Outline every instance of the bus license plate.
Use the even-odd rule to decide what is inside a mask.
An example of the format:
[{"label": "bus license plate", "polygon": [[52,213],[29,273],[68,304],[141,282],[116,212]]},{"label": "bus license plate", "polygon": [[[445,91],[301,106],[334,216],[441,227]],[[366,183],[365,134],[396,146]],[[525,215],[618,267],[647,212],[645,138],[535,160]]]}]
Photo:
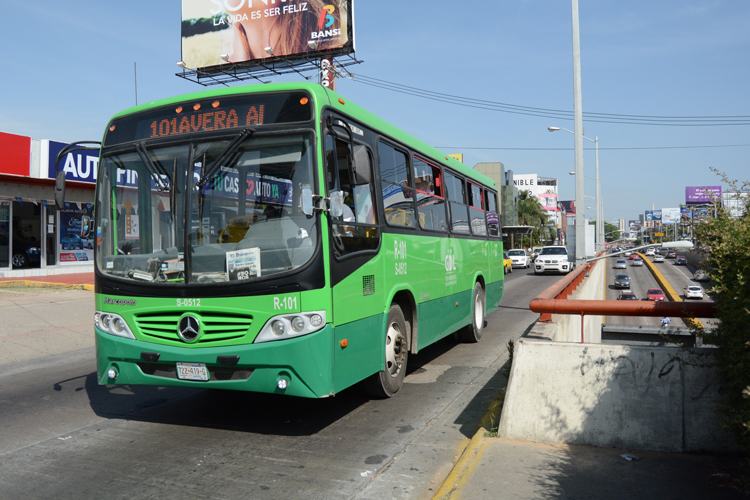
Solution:
[{"label": "bus license plate", "polygon": [[208,372],[205,364],[199,363],[176,363],[177,372],[178,378],[183,380],[204,381],[208,381],[209,379]]}]

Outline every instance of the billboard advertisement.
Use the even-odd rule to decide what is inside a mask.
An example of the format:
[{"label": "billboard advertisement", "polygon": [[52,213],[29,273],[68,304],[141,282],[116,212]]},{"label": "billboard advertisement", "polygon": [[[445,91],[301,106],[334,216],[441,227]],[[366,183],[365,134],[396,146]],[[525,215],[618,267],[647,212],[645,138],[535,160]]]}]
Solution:
[{"label": "billboard advertisement", "polygon": [[77,264],[81,262],[91,262],[93,258],[94,237],[92,203],[70,203],[66,202],[64,209],[59,211],[60,217],[60,229],[58,237],[58,250],[59,260],[61,265]]},{"label": "billboard advertisement", "polygon": [[347,54],[354,51],[352,0],[182,0],[181,46],[182,54],[181,60],[188,69],[205,68],[229,64],[258,65],[291,60],[312,58],[319,59],[324,56]]},{"label": "billboard advertisement", "polygon": [[664,208],[661,210],[662,224],[675,224],[680,222],[681,212],[679,208]]},{"label": "billboard advertisement", "polygon": [[[99,151],[89,151],[79,150],[67,154],[60,162],[60,170],[66,172],[66,179],[72,181],[95,183],[97,173],[99,158]],[[69,144],[48,140],[43,140],[41,147],[41,176],[53,179],[55,178],[55,161],[58,153]]]},{"label": "billboard advertisement", "polygon": [[712,203],[713,201],[720,200],[722,195],[722,190],[721,186],[686,186],[686,203]]},{"label": "billboard advertisement", "polygon": [[653,211],[651,210],[646,210],[645,213],[645,222],[649,222],[653,221]]}]

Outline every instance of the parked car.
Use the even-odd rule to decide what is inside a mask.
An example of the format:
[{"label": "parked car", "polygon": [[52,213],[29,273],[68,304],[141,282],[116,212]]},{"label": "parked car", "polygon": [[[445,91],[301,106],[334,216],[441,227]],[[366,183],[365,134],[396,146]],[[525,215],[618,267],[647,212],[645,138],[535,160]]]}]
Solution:
[{"label": "parked car", "polygon": [[619,294],[618,300],[637,300],[637,298],[634,292],[627,290],[629,291],[624,291]]},{"label": "parked car", "polygon": [[615,269],[627,269],[627,262],[623,259],[617,259],[615,266],[614,265]]},{"label": "parked car", "polygon": [[529,268],[531,264],[531,259],[526,250],[522,249],[514,249],[507,252],[512,261],[512,267]]},{"label": "parked car", "polygon": [[666,301],[666,297],[661,289],[657,288],[647,289],[647,300],[654,301]]},{"label": "parked car", "polygon": [[656,263],[663,263],[665,259],[663,255],[658,254],[654,256],[653,262]]},{"label": "parked car", "polygon": [[503,252],[504,259],[503,262],[504,268],[504,272],[505,274],[510,273],[512,273],[512,265],[513,263],[509,256],[507,252]]},{"label": "parked car", "polygon": [[632,265],[635,266],[643,266],[644,264],[644,262],[642,258],[635,258],[637,259],[633,259]]},{"label": "parked car", "polygon": [[686,299],[693,298],[699,299],[703,299],[704,295],[704,291],[700,286],[696,285],[690,285],[686,287],[685,286],[684,290],[684,295]]},{"label": "parked car", "polygon": [[630,279],[628,275],[626,274],[620,273],[622,274],[617,274],[614,279],[614,284],[615,288],[630,288]]},{"label": "parked car", "polygon": [[709,277],[707,272],[703,270],[697,270],[694,274],[693,280],[697,281],[709,281]]},{"label": "parked car", "polygon": [[568,259],[567,249],[563,246],[546,246],[541,249],[538,257],[534,262],[535,274],[541,274],[547,272],[557,272],[566,274],[573,268]]},{"label": "parked car", "polygon": [[682,256],[677,256],[675,259],[675,265],[687,265],[687,261],[686,257]]},{"label": "parked car", "polygon": [[29,266],[39,267],[41,256],[41,249],[38,245],[40,243],[26,241],[18,239],[14,239],[12,243],[12,256],[11,261],[13,268],[21,268]]}]

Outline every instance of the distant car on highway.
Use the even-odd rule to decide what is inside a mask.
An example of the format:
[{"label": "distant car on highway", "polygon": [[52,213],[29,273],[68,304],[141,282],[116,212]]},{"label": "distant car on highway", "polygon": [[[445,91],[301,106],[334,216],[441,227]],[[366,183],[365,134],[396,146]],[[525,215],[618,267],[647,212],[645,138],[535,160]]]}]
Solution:
[{"label": "distant car on highway", "polygon": [[684,291],[684,295],[686,299],[693,298],[699,299],[703,299],[704,293],[703,289],[699,286],[695,285],[690,285],[685,287],[683,291]]},{"label": "distant car on highway", "polygon": [[643,259],[639,258],[635,258],[637,259],[633,259],[632,265],[635,266],[643,266],[644,264]]},{"label": "distant car on highway", "polygon": [[665,260],[664,256],[662,255],[655,255],[653,261],[655,263],[663,263]]},{"label": "distant car on highway", "polygon": [[666,254],[666,258],[675,258],[676,256],[676,252],[672,250],[669,250]]},{"label": "distant car on highway", "polygon": [[623,273],[615,275],[614,282],[614,286],[617,288],[630,288],[630,279],[628,275]]},{"label": "distant car on highway", "polygon": [[647,300],[652,301],[666,301],[666,297],[661,289],[657,288],[647,289]]},{"label": "distant car on highway", "polygon": [[623,259],[617,259],[616,263],[614,267],[617,269],[627,269],[627,262]]},{"label": "distant car on highway", "polygon": [[655,250],[653,248],[649,248],[646,252],[645,255],[648,256],[654,256],[655,254]]},{"label": "distant car on highway", "polygon": [[621,292],[617,300],[637,300],[637,298],[634,292],[627,290],[629,291],[625,291]]},{"label": "distant car on highway", "polygon": [[628,257],[632,255],[632,252],[628,251],[625,251],[624,254],[624,256]]},{"label": "distant car on highway", "polygon": [[696,271],[693,278],[696,281],[709,281],[709,277],[707,272],[701,269]]},{"label": "distant car on highway", "polygon": [[641,257],[636,253],[631,253],[631,254],[629,258],[631,259],[629,260],[633,260],[639,258]]},{"label": "distant car on highway", "polygon": [[675,259],[675,265],[687,265],[687,261],[686,257],[682,256],[677,256]]}]

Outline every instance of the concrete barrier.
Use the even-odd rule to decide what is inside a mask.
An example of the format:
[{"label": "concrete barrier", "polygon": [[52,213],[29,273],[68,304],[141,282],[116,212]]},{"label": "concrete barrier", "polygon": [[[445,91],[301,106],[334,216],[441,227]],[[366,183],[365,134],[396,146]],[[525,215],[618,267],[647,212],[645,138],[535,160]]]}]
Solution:
[{"label": "concrete barrier", "polygon": [[[596,262],[588,275],[568,299],[573,300],[580,300],[603,299],[606,285],[606,258]],[[563,315],[553,314],[551,322],[557,325],[554,336],[551,340],[562,342],[581,342],[581,316],[567,314]],[[601,328],[603,316],[586,315],[584,319],[584,341],[588,343],[601,343]]]},{"label": "concrete barrier", "polygon": [[694,356],[671,348],[548,342],[522,339],[516,344],[507,393],[499,426],[499,436],[542,442],[560,442],[618,448],[681,452],[690,451],[732,451],[737,448],[731,438],[720,430],[716,413],[719,391],[718,377],[713,369],[703,365],[711,359],[710,351],[699,350],[705,357]]}]

